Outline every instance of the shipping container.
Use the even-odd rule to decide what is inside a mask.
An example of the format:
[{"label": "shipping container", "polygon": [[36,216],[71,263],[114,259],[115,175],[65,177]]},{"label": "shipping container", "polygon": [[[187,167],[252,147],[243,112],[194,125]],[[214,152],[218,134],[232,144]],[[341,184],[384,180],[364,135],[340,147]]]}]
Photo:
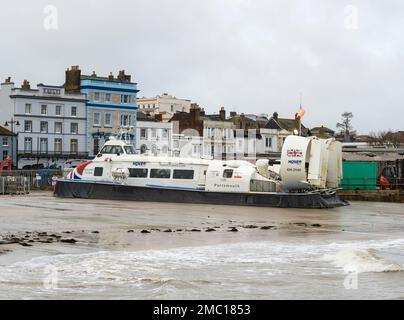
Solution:
[{"label": "shipping container", "polygon": [[377,186],[377,180],[378,164],[374,162],[343,162],[343,177],[341,185],[343,190],[376,190]]}]

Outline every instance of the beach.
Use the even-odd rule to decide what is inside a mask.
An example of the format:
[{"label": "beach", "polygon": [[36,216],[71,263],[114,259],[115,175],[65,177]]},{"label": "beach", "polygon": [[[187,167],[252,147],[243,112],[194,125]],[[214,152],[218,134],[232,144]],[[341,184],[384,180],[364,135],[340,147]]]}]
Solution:
[{"label": "beach", "polygon": [[211,299],[277,299],[281,298],[328,299],[403,299],[404,275],[404,204],[353,201],[350,206],[326,210],[312,209],[293,209],[163,203],[56,198],[49,192],[42,191],[23,196],[0,196],[0,277],[0,299],[42,299],[49,298],[64,299],[116,299]]}]

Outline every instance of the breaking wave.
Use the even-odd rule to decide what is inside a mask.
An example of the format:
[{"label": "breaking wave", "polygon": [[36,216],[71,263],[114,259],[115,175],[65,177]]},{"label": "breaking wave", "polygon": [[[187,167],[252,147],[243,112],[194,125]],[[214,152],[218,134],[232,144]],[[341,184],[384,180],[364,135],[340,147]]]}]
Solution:
[{"label": "breaking wave", "polygon": [[346,249],[334,254],[325,255],[324,259],[330,262],[337,267],[342,268],[346,272],[366,273],[367,272],[399,272],[404,271],[404,267],[398,264],[389,262],[377,255],[375,249]]},{"label": "breaking wave", "polygon": [[[163,250],[125,251],[104,251],[82,254],[65,254],[50,256],[44,256],[6,266],[0,266],[0,298],[8,298],[12,295],[34,297],[43,297],[51,293],[43,288],[43,282],[51,275],[53,268],[57,273],[59,295],[76,298],[80,296],[138,298],[184,298],[197,297],[203,299],[215,297],[237,298],[259,298],[278,297],[283,288],[294,287],[310,297],[312,286],[322,287],[322,280],[337,287],[341,286],[342,271],[355,272],[397,272],[404,271],[404,257],[399,253],[404,251],[404,238],[394,240],[342,242],[335,243],[315,241],[297,242],[263,241],[179,248]],[[383,253],[392,254],[397,257],[399,262],[394,263],[381,257]]]}]

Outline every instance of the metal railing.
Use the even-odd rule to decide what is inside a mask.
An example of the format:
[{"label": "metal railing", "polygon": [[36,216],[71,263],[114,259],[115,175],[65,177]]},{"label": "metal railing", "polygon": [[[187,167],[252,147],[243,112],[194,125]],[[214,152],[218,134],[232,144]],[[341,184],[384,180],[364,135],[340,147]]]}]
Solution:
[{"label": "metal railing", "polygon": [[51,186],[52,184],[52,179],[54,176],[58,177],[62,177],[62,170],[46,169],[39,169],[37,170],[15,170],[10,173],[4,169],[1,173],[3,175],[1,176],[2,180],[9,178],[20,178],[24,180],[29,184],[30,188],[37,187],[37,188]]},{"label": "metal railing", "polygon": [[27,177],[19,176],[5,176],[7,177],[2,176],[1,178],[0,176],[0,194],[26,194],[30,192],[31,187],[29,179]]}]

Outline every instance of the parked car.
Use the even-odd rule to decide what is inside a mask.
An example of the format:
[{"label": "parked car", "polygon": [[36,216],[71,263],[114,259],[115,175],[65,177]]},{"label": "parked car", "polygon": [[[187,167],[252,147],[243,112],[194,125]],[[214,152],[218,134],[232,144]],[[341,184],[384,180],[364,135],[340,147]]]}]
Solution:
[{"label": "parked car", "polygon": [[25,165],[22,167],[22,170],[34,170],[43,169],[45,168],[44,164],[40,163],[39,164]]},{"label": "parked car", "polygon": [[87,161],[86,159],[70,159],[66,161],[65,161],[63,165],[63,168],[64,170],[67,169],[75,168],[81,164]]}]

